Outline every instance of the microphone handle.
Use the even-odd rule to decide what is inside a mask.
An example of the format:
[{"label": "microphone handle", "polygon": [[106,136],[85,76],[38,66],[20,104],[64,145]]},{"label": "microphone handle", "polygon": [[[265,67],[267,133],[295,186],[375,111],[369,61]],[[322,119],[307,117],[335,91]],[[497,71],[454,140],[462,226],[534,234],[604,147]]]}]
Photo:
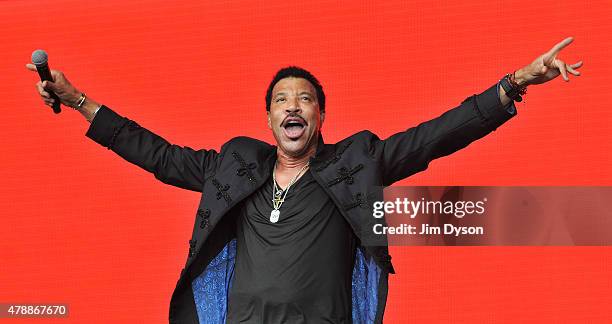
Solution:
[{"label": "microphone handle", "polygon": [[[49,81],[54,82],[47,64],[42,65],[44,66],[37,66],[37,70],[39,75],[41,79],[41,81]],[[55,100],[52,107],[55,114],[57,114],[61,112],[60,103],[61,103],[59,98],[53,91],[47,90],[45,90],[49,92],[51,97]]]}]

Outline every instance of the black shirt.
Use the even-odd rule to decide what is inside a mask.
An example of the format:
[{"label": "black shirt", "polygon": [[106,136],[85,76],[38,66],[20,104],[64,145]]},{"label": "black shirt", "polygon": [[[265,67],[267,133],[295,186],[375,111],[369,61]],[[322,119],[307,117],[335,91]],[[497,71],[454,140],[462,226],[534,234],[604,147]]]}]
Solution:
[{"label": "black shirt", "polygon": [[277,223],[270,223],[273,183],[272,177],[257,191],[244,201],[237,223],[237,250],[234,276],[228,299],[228,323],[351,323],[351,280],[356,240],[350,227],[327,194],[308,171],[290,187],[284,202],[280,208],[280,216]]}]

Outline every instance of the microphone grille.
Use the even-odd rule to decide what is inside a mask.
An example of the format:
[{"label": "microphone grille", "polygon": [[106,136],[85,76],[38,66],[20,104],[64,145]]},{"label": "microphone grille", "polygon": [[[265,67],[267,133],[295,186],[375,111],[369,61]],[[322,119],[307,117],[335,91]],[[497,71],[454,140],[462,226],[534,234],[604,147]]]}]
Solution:
[{"label": "microphone grille", "polygon": [[39,50],[35,50],[32,54],[32,63],[36,65],[42,65],[46,64],[48,60],[48,56],[46,52],[44,50],[38,49]]}]

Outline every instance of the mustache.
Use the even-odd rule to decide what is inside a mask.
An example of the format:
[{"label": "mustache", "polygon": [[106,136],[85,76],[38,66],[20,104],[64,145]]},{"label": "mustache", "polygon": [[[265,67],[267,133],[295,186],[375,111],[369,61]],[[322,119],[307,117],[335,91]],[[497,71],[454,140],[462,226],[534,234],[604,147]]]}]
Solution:
[{"label": "mustache", "polygon": [[286,124],[287,119],[292,118],[299,118],[305,126],[308,126],[308,124],[306,120],[296,112],[291,112],[284,118],[280,125],[281,127]]}]

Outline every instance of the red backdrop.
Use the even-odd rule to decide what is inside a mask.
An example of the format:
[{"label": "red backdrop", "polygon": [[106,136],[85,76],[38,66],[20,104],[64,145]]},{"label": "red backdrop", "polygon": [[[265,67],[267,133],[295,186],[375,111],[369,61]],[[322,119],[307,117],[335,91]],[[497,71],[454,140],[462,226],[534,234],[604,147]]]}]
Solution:
[{"label": "red backdrop", "polygon": [[[0,124],[2,155],[0,162],[0,225],[0,302],[66,302],[71,306],[70,323],[166,323],[170,297],[186,256],[199,194],[168,186],[84,136],[89,124],[77,113],[66,107],[59,116],[41,103],[34,88],[37,75],[24,69],[32,51],[40,47],[48,51],[52,68],[63,70],[71,81],[90,96],[176,144],[199,148],[217,148],[237,134],[273,141],[265,122],[264,93],[269,80],[277,69],[293,63],[311,70],[322,82],[328,97],[327,116],[323,130],[328,143],[367,128],[382,138],[436,116],[495,83],[505,73],[524,66],[565,37],[574,35],[575,41],[560,56],[571,63],[584,59],[583,76],[531,87],[524,103],[518,104],[519,115],[487,137],[452,155],[433,162],[428,170],[399,183],[406,185],[612,185],[610,166],[612,100],[606,92],[612,70],[609,59],[612,7],[609,1],[391,1],[357,4],[324,1],[259,3],[224,1],[195,4],[191,1],[106,1],[102,2],[64,1],[0,1],[1,75],[0,97],[4,100]],[[391,277],[385,322],[393,323],[611,322],[612,249],[601,247],[391,247],[397,274]]]}]

